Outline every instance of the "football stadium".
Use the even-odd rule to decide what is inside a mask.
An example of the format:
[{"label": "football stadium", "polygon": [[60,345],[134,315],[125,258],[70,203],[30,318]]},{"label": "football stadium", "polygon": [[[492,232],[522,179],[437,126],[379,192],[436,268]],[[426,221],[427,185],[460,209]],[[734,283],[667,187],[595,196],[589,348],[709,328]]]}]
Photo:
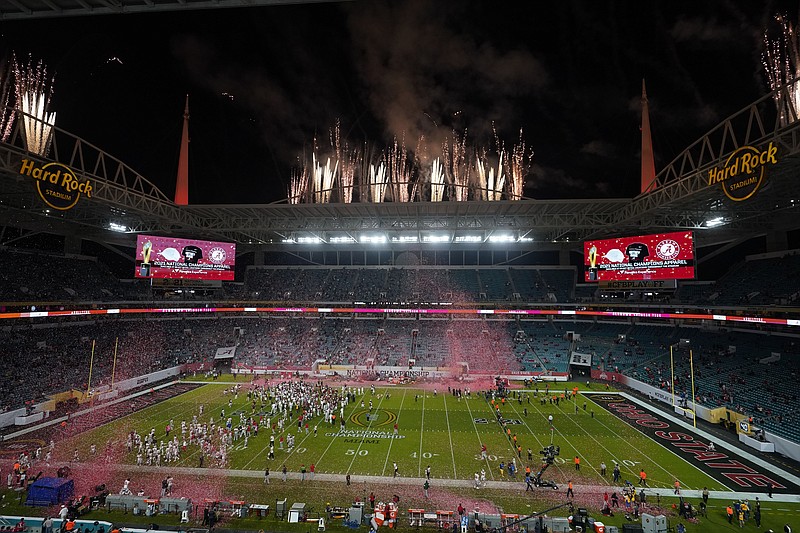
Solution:
[{"label": "football stadium", "polygon": [[[316,164],[294,177],[285,200],[263,205],[194,205],[187,200],[191,179],[187,165],[179,161],[174,193],[162,190],[93,140],[82,139],[23,106],[6,107],[0,153],[0,347],[5,385],[0,391],[0,531],[291,531],[360,530],[582,532],[790,531],[800,525],[800,402],[800,207],[794,179],[800,172],[799,89],[788,81],[719,123],[655,173],[647,123],[643,120],[641,193],[632,199],[540,200],[524,197],[519,160],[510,156],[488,172],[485,161],[453,158],[437,170],[406,154],[409,170],[340,161]],[[179,159],[188,151],[188,111]],[[25,0],[25,10],[53,9]]]}]

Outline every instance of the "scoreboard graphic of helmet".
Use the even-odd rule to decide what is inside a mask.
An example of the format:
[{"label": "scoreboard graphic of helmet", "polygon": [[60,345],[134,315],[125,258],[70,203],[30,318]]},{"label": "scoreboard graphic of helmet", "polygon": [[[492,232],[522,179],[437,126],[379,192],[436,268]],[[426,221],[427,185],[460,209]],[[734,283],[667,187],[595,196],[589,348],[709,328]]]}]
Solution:
[{"label": "scoreboard graphic of helmet", "polygon": [[676,279],[693,279],[695,275],[695,264],[693,232],[673,232],[667,233],[585,241],[584,248],[585,282],[604,281],[653,280]]},{"label": "scoreboard graphic of helmet", "polygon": [[142,235],[138,235],[137,240],[135,266],[135,278],[201,279],[206,280],[233,280],[235,272],[235,243],[231,243]]}]

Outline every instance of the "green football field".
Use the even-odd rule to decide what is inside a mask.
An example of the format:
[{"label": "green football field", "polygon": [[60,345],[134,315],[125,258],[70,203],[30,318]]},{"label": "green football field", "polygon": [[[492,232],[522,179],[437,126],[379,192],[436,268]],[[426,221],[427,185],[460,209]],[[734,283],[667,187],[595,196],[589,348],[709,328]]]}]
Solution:
[{"label": "green football field", "polygon": [[[540,404],[544,386],[539,384],[539,396],[532,390],[520,391],[500,408],[507,427],[523,450],[519,457],[484,395],[473,390],[470,398],[457,398],[446,389],[437,391],[395,386],[376,386],[374,394],[367,383],[362,393],[345,410],[346,431],[342,432],[338,418],[333,426],[320,417],[310,420],[308,433],[303,426],[298,432],[296,411],[282,431],[275,431],[275,459],[266,458],[271,431],[261,426],[258,436],[251,437],[246,448],[242,439],[235,441],[225,465],[218,465],[210,458],[204,458],[206,467],[219,466],[239,470],[263,470],[268,466],[276,479],[284,464],[291,473],[315,465],[317,473],[393,477],[395,462],[401,477],[423,477],[429,465],[432,479],[473,479],[476,472],[485,471],[486,481],[508,480],[508,471],[501,472],[499,466],[515,458],[518,469],[516,479],[522,481],[526,465],[536,474],[540,464],[540,450],[551,443],[560,446],[560,455],[543,477],[564,485],[570,479],[577,484],[601,485],[609,482],[614,464],[619,464],[623,480],[637,481],[640,469],[646,470],[651,487],[671,487],[677,478],[685,489],[727,490],[721,483],[595,404],[589,395],[578,394],[577,400]],[[143,436],[154,429],[158,440],[164,439],[166,426],[172,421],[180,441],[181,420],[189,423],[196,414],[201,422],[214,418],[219,425],[221,410],[238,422],[240,412],[253,413],[246,391],[249,384],[243,383],[238,399],[223,392],[231,383],[210,383],[161,403],[130,414],[101,427],[78,435],[59,446],[59,455],[67,460],[76,448],[81,457],[88,457],[93,443],[98,450],[110,442],[118,462],[136,464],[136,452],[125,453],[125,435],[134,430]],[[173,466],[198,467],[201,453],[198,446],[190,444]],[[278,443],[290,433],[295,435],[295,448],[290,451]],[[269,411],[269,405],[257,405],[254,417]],[[601,461],[608,465],[605,480],[600,474]],[[558,393],[577,385],[558,384]],[[576,455],[581,461],[580,472],[573,467]],[[481,445],[487,446],[486,459],[481,458]],[[553,416],[552,430],[547,418]],[[529,447],[533,457],[528,459]]]}]

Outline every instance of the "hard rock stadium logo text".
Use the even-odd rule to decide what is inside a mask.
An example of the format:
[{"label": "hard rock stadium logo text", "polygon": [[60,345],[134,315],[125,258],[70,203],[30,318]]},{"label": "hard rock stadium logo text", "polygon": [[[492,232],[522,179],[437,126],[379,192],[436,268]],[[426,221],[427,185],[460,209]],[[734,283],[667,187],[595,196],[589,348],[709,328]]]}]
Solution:
[{"label": "hard rock stadium logo text", "polygon": [[91,199],[93,189],[89,180],[79,180],[73,171],[66,166],[56,162],[47,163],[43,165],[39,165],[34,161],[27,159],[22,159],[19,172],[36,180],[37,191],[42,199],[49,207],[59,210],[68,210],[75,206],[83,193]]},{"label": "hard rock stadium logo text", "polygon": [[771,141],[763,151],[751,146],[743,146],[734,151],[728,158],[723,166],[710,169],[708,173],[708,185],[721,184],[723,191],[727,197],[734,201],[742,201],[751,197],[756,193],[764,179],[766,166],[777,164],[777,148]]}]

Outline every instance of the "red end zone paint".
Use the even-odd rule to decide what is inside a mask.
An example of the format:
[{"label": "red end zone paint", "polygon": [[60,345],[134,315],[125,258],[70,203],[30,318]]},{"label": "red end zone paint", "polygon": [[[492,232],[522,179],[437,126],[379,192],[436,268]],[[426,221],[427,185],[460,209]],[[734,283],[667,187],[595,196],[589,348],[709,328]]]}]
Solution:
[{"label": "red end zone paint", "polygon": [[770,482],[774,490],[783,492],[787,489],[793,492],[800,488],[794,484],[778,477],[772,472],[768,474],[759,471],[760,467],[735,453],[727,450],[710,451],[706,443],[699,440],[697,436],[686,430],[670,430],[673,426],[666,418],[627,401],[621,396],[613,394],[591,396],[598,404],[672,451],[688,462],[698,467],[712,477],[728,486],[732,483],[738,489],[747,489],[764,492]]}]

